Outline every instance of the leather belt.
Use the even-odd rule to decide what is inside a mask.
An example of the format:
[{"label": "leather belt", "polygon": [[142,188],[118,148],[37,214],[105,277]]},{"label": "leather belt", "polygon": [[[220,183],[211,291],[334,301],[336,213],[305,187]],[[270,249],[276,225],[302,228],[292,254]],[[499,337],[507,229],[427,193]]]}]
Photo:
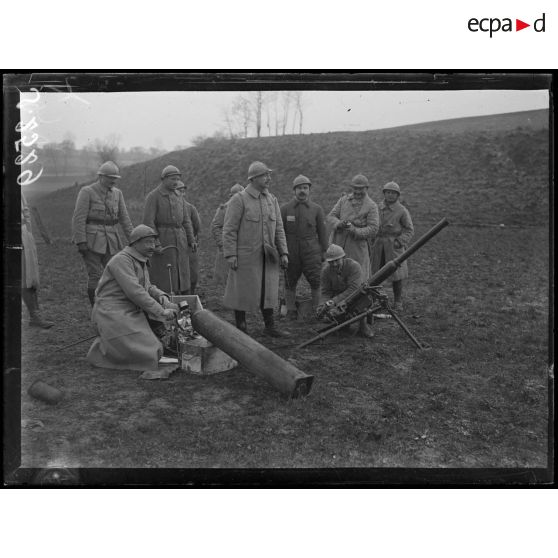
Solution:
[{"label": "leather belt", "polygon": [[112,226],[118,224],[119,221],[117,220],[106,221],[101,219],[88,218],[86,221],[86,224],[92,224],[107,225]]},{"label": "leather belt", "polygon": [[178,229],[182,228],[182,225],[178,225],[174,223],[156,223],[156,227],[159,228],[173,228]]}]

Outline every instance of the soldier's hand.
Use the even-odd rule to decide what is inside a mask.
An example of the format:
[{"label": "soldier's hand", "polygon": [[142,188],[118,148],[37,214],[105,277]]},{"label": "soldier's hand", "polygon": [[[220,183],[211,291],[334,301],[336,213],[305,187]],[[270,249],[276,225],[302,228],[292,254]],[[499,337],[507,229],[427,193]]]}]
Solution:
[{"label": "soldier's hand", "polygon": [[402,247],[402,245],[399,239],[395,238],[394,241],[394,247],[398,249]]},{"label": "soldier's hand", "polygon": [[170,300],[168,296],[166,295],[161,295],[159,299],[159,303],[165,308],[168,308],[170,303]]},{"label": "soldier's hand", "polygon": [[280,264],[282,269],[287,269],[288,267],[288,256],[285,254],[280,256]]},{"label": "soldier's hand", "polygon": [[168,321],[173,319],[176,314],[175,310],[174,310],[170,308],[166,308],[163,312],[163,317]]},{"label": "soldier's hand", "polygon": [[88,252],[87,242],[82,242],[77,244],[78,250],[80,254],[84,254]]},{"label": "soldier's hand", "polygon": [[198,249],[198,244],[197,242],[193,242],[190,246],[192,250],[192,252],[196,253]]},{"label": "soldier's hand", "polygon": [[237,256],[230,256],[226,258],[228,259],[227,260],[231,269],[233,270],[237,270],[238,266],[238,261]]}]

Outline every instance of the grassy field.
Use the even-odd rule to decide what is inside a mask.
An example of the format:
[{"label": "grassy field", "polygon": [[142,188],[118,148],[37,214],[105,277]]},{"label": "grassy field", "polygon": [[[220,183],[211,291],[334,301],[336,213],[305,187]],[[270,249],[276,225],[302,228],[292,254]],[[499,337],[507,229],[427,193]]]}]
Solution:
[{"label": "grassy field", "polygon": [[[222,292],[211,284],[214,249],[207,230],[211,217],[233,182],[243,179],[249,162],[259,158],[275,169],[272,189],[282,203],[290,199],[292,178],[301,172],[313,179],[313,198],[329,211],[352,175],[363,171],[371,181],[370,195],[378,200],[381,185],[393,178],[399,182],[416,226],[416,239],[445,215],[453,223],[409,260],[410,275],[404,319],[417,337],[431,348],[419,352],[391,319],[375,322],[376,337],[370,342],[343,332],[297,352],[293,346],[314,334],[305,322],[280,323],[293,334],[294,344],[271,341],[261,335],[261,316],[248,317],[250,335],[316,378],[309,398],[288,401],[266,383],[240,367],[230,372],[204,377],[175,372],[168,381],[139,381],[139,373],[95,369],[85,362],[88,343],[59,352],[53,350],[95,333],[90,322],[83,264],[70,240],[70,220],[78,189],[73,186],[34,198],[55,245],[39,244],[42,281],[41,298],[45,313],[57,322],[50,331],[29,330],[25,310],[22,325],[22,419],[42,421],[22,429],[22,466],[219,468],[226,467],[416,467],[445,468],[546,467],[548,460],[549,259],[548,138],[544,110],[535,114],[497,117],[372,132],[326,134],[213,142],[123,169],[121,185],[134,224],[140,222],[145,191],[152,189],[164,164],[179,164],[189,188],[189,197],[202,216],[200,293],[205,306],[228,321],[233,317],[221,307]],[[65,398],[53,408],[29,397],[25,390],[39,378],[65,391]]]},{"label": "grassy field", "polygon": [[[84,359],[89,343],[54,354],[55,348],[93,333],[84,291],[84,273],[74,248],[66,241],[53,246],[39,245],[44,282],[41,296],[45,312],[58,320],[54,329],[38,332],[23,325],[22,418],[42,420],[44,427],[22,429],[23,466],[150,467],[545,467],[547,462],[548,379],[546,370],[548,345],[547,233],[544,228],[487,230],[454,227],[445,229],[411,260],[406,321],[415,334],[432,348],[419,352],[391,320],[376,321],[376,338],[371,342],[343,333],[297,352],[290,346],[275,351],[315,378],[311,395],[304,400],[287,401],[267,384],[240,367],[230,372],[204,377],[175,372],[167,382],[138,380],[139,373],[94,369]],[[220,308],[220,293],[211,284],[211,250],[205,242],[202,288],[205,305],[227,320],[231,316]],[[52,408],[27,396],[27,387],[39,378],[65,391],[65,399]],[[305,323],[281,323],[297,340],[309,338],[311,332]],[[261,317],[252,315],[248,327],[255,338],[272,349],[274,344],[261,336]]]}]

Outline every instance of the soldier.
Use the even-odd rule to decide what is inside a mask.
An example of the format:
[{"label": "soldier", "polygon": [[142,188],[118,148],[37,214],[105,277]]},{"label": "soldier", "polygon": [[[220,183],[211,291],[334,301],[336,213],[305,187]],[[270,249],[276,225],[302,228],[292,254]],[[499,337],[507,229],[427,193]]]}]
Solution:
[{"label": "soldier", "polygon": [[[227,203],[223,203],[219,207],[216,212],[210,226],[212,235],[218,249],[215,259],[214,272],[214,282],[218,285],[226,282],[227,275],[229,267],[227,262],[223,254],[223,239],[222,237],[224,221]],[[238,183],[237,183],[231,187],[229,199],[235,194],[244,190],[244,187]]]},{"label": "soldier", "polygon": [[321,206],[311,201],[310,196],[311,181],[303,175],[298,175],[293,182],[294,198],[289,202],[281,206],[281,214],[286,236],[289,255],[289,264],[286,274],[286,291],[287,317],[293,319],[297,319],[296,298],[296,287],[302,273],[311,287],[311,291],[313,311],[316,312],[320,299],[320,275],[324,254],[327,249],[328,243],[324,212]]},{"label": "soldier", "polygon": [[38,327],[44,329],[50,329],[54,324],[43,319],[40,312],[38,299],[39,277],[39,273],[37,251],[35,242],[31,228],[31,217],[27,203],[23,193],[21,193],[21,201],[22,253],[21,265],[22,277],[22,298],[29,311],[30,318],[29,325],[32,327]]},{"label": "soldier", "polygon": [[[325,258],[327,263],[323,265],[322,269],[320,282],[321,286],[321,303],[318,309],[318,313],[322,310],[324,306],[338,304],[342,302],[358,290],[364,281],[362,268],[358,262],[352,259],[347,257],[343,248],[335,244],[331,244],[326,251]],[[359,321],[359,335],[371,339],[374,335],[368,325],[365,317]]]},{"label": "soldier", "polygon": [[[400,188],[396,182],[388,182],[383,188],[384,200],[380,205],[380,229],[372,248],[371,273],[375,273],[386,263],[400,255],[407,247],[414,233],[414,229],[409,211],[399,202]],[[394,310],[399,312],[403,311],[402,302],[403,280],[408,277],[408,268],[406,260],[387,281],[391,282],[394,296]]]},{"label": "soldier", "polygon": [[151,275],[154,282],[163,290],[169,293],[180,294],[188,294],[191,287],[190,271],[188,257],[188,249],[191,248],[193,252],[197,252],[197,244],[195,240],[190,213],[185,200],[177,191],[177,187],[180,180],[181,173],[175,166],[169,165],[164,168],[161,174],[161,184],[147,195],[144,208],[143,223],[152,228],[158,235],[155,254],[151,261]]},{"label": "soldier", "polygon": [[257,160],[251,164],[248,170],[249,185],[241,192],[234,194],[227,204],[223,229],[223,253],[230,266],[224,297],[224,306],[234,310],[236,326],[246,333],[246,312],[261,309],[265,325],[264,334],[274,337],[287,337],[288,334],[277,329],[274,322],[273,309],[278,305],[279,265],[284,269],[288,266],[288,252],[279,205],[276,198],[268,190],[271,179],[271,169]]},{"label": "soldier", "polygon": [[96,325],[99,333],[88,352],[87,359],[93,365],[106,368],[137,370],[145,370],[156,369],[163,350],[162,344],[153,332],[147,318],[160,322],[174,318],[176,306],[170,303],[165,293],[150,283],[147,261],[154,254],[156,233],[150,228],[144,225],[139,225],[131,232],[129,245],[109,260],[103,273],[96,291],[96,299],[92,313],[92,319]]},{"label": "soldier", "polygon": [[117,180],[121,178],[116,164],[110,160],[101,165],[97,173],[99,178],[94,184],[81,188],[76,203],[72,221],[72,238],[84,260],[88,275],[87,293],[92,306],[94,302],[94,296],[95,290],[104,268],[109,259],[123,247],[116,228],[119,222],[128,240],[133,227],[124,200],[121,190],[114,186]]},{"label": "soldier", "polygon": [[363,281],[368,279],[370,271],[370,261],[368,245],[368,239],[373,238],[378,230],[379,221],[378,208],[375,202],[368,196],[367,191],[369,185],[368,180],[364,175],[358,174],[351,181],[351,194],[341,197],[328,215],[328,222],[333,226],[332,237],[332,243],[339,245],[344,249],[348,257],[353,259],[359,263],[363,271]]},{"label": "soldier", "polygon": [[199,240],[199,235],[201,228],[201,223],[199,214],[195,206],[186,200],[186,192],[187,188],[183,182],[179,180],[177,188],[177,192],[183,196],[186,201],[186,204],[192,224],[194,238],[198,248],[195,252],[190,245],[188,248],[188,255],[190,274],[190,287],[189,294],[194,295],[197,286],[199,274],[199,262],[198,258]]}]

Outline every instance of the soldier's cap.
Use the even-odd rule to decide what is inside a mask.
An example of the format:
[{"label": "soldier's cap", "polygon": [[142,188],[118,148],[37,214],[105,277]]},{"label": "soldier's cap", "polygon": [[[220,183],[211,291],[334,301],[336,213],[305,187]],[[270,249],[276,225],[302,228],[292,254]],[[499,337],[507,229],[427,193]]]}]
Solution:
[{"label": "soldier's cap", "polygon": [[305,176],[301,174],[296,177],[293,182],[293,188],[295,188],[298,186],[306,184],[310,186],[312,185],[311,181]]},{"label": "soldier's cap", "polygon": [[97,172],[98,175],[105,176],[112,178],[121,178],[118,167],[113,161],[105,161],[99,168]]},{"label": "soldier's cap", "polygon": [[369,187],[369,183],[367,177],[361,174],[357,174],[352,178],[351,182],[351,186],[354,187],[364,187],[368,188]]},{"label": "soldier's cap", "polygon": [[178,168],[172,165],[168,165],[162,170],[161,175],[161,179],[163,179],[169,176],[177,175],[181,177],[181,173]]},{"label": "soldier's cap", "polygon": [[255,161],[250,164],[248,171],[248,179],[250,180],[259,176],[273,172],[272,169],[268,168],[265,164],[259,161]]},{"label": "soldier's cap", "polygon": [[157,237],[158,235],[152,228],[144,224],[140,224],[133,229],[130,235],[129,244],[131,245],[140,240],[144,238],[151,237]]},{"label": "soldier's cap", "polygon": [[392,181],[383,186],[382,191],[390,190],[396,192],[400,194],[400,189],[399,185],[395,182]]},{"label": "soldier's cap", "polygon": [[241,184],[237,183],[233,185],[230,190],[230,194],[233,195],[240,192],[244,191],[244,187]]}]

